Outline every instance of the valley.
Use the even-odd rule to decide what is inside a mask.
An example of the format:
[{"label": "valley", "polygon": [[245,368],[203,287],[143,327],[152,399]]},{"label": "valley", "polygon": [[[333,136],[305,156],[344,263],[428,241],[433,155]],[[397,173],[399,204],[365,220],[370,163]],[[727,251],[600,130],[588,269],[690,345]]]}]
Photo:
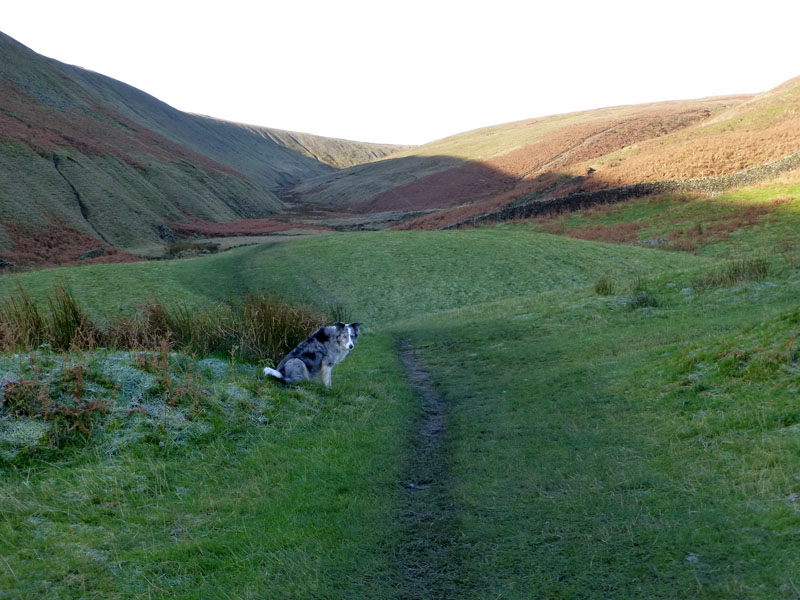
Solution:
[{"label": "valley", "polygon": [[[0,33],[0,428],[0,598],[595,599],[784,599],[798,596],[796,537],[800,527],[800,406],[798,399],[800,258],[800,79],[760,94],[611,107],[497,125],[412,147],[338,140],[185,114],[128,85],[36,54]],[[334,372],[331,389],[309,382],[287,387],[261,375],[316,326],[340,320],[365,323],[356,347]]]}]

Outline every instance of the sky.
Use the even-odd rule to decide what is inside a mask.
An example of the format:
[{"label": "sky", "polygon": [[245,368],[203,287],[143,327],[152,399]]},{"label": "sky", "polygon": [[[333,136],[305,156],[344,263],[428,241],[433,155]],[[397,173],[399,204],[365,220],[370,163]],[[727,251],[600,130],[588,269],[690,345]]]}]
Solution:
[{"label": "sky", "polygon": [[7,1],[0,12],[0,30],[38,53],[124,81],[179,109],[233,121],[368,142],[420,144],[476,128],[542,116],[617,105],[766,91],[800,74],[797,43],[800,1],[780,0],[735,3],[728,0],[617,1],[437,0],[290,0],[270,1],[140,0],[134,3],[103,0],[38,0],[34,2]]}]

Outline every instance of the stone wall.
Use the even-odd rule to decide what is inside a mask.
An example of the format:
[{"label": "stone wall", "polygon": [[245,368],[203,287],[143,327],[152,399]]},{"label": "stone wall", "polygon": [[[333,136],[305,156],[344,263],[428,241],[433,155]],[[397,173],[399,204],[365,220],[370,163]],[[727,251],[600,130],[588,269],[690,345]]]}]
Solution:
[{"label": "stone wall", "polygon": [[523,201],[506,207],[500,210],[475,217],[441,228],[452,229],[488,222],[505,221],[533,217],[544,213],[572,211],[599,204],[617,202],[628,199],[656,194],[682,192],[696,192],[708,195],[716,195],[730,189],[751,185],[773,177],[782,172],[800,166],[800,151],[771,162],[739,172],[722,176],[647,182],[589,192],[579,192],[555,198]]}]

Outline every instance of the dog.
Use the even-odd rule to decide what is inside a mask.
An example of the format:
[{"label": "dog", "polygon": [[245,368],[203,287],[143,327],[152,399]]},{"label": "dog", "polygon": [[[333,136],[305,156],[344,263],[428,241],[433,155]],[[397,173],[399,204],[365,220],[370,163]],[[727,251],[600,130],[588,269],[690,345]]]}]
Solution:
[{"label": "dog", "polygon": [[332,325],[320,328],[315,331],[283,358],[276,369],[266,367],[263,371],[265,375],[273,377],[285,383],[290,384],[305,380],[318,380],[327,387],[331,387],[331,374],[333,366],[343,361],[348,354],[353,348],[359,336],[362,323],[358,322],[348,324],[337,322]]}]

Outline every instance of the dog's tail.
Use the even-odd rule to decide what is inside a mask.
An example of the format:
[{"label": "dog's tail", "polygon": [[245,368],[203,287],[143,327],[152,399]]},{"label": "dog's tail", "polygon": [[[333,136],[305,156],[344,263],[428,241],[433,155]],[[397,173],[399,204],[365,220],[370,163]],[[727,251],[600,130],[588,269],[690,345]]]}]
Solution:
[{"label": "dog's tail", "polygon": [[269,376],[271,376],[280,380],[284,380],[284,376],[283,375],[280,371],[273,369],[269,367],[265,367],[263,370],[264,375]]}]

